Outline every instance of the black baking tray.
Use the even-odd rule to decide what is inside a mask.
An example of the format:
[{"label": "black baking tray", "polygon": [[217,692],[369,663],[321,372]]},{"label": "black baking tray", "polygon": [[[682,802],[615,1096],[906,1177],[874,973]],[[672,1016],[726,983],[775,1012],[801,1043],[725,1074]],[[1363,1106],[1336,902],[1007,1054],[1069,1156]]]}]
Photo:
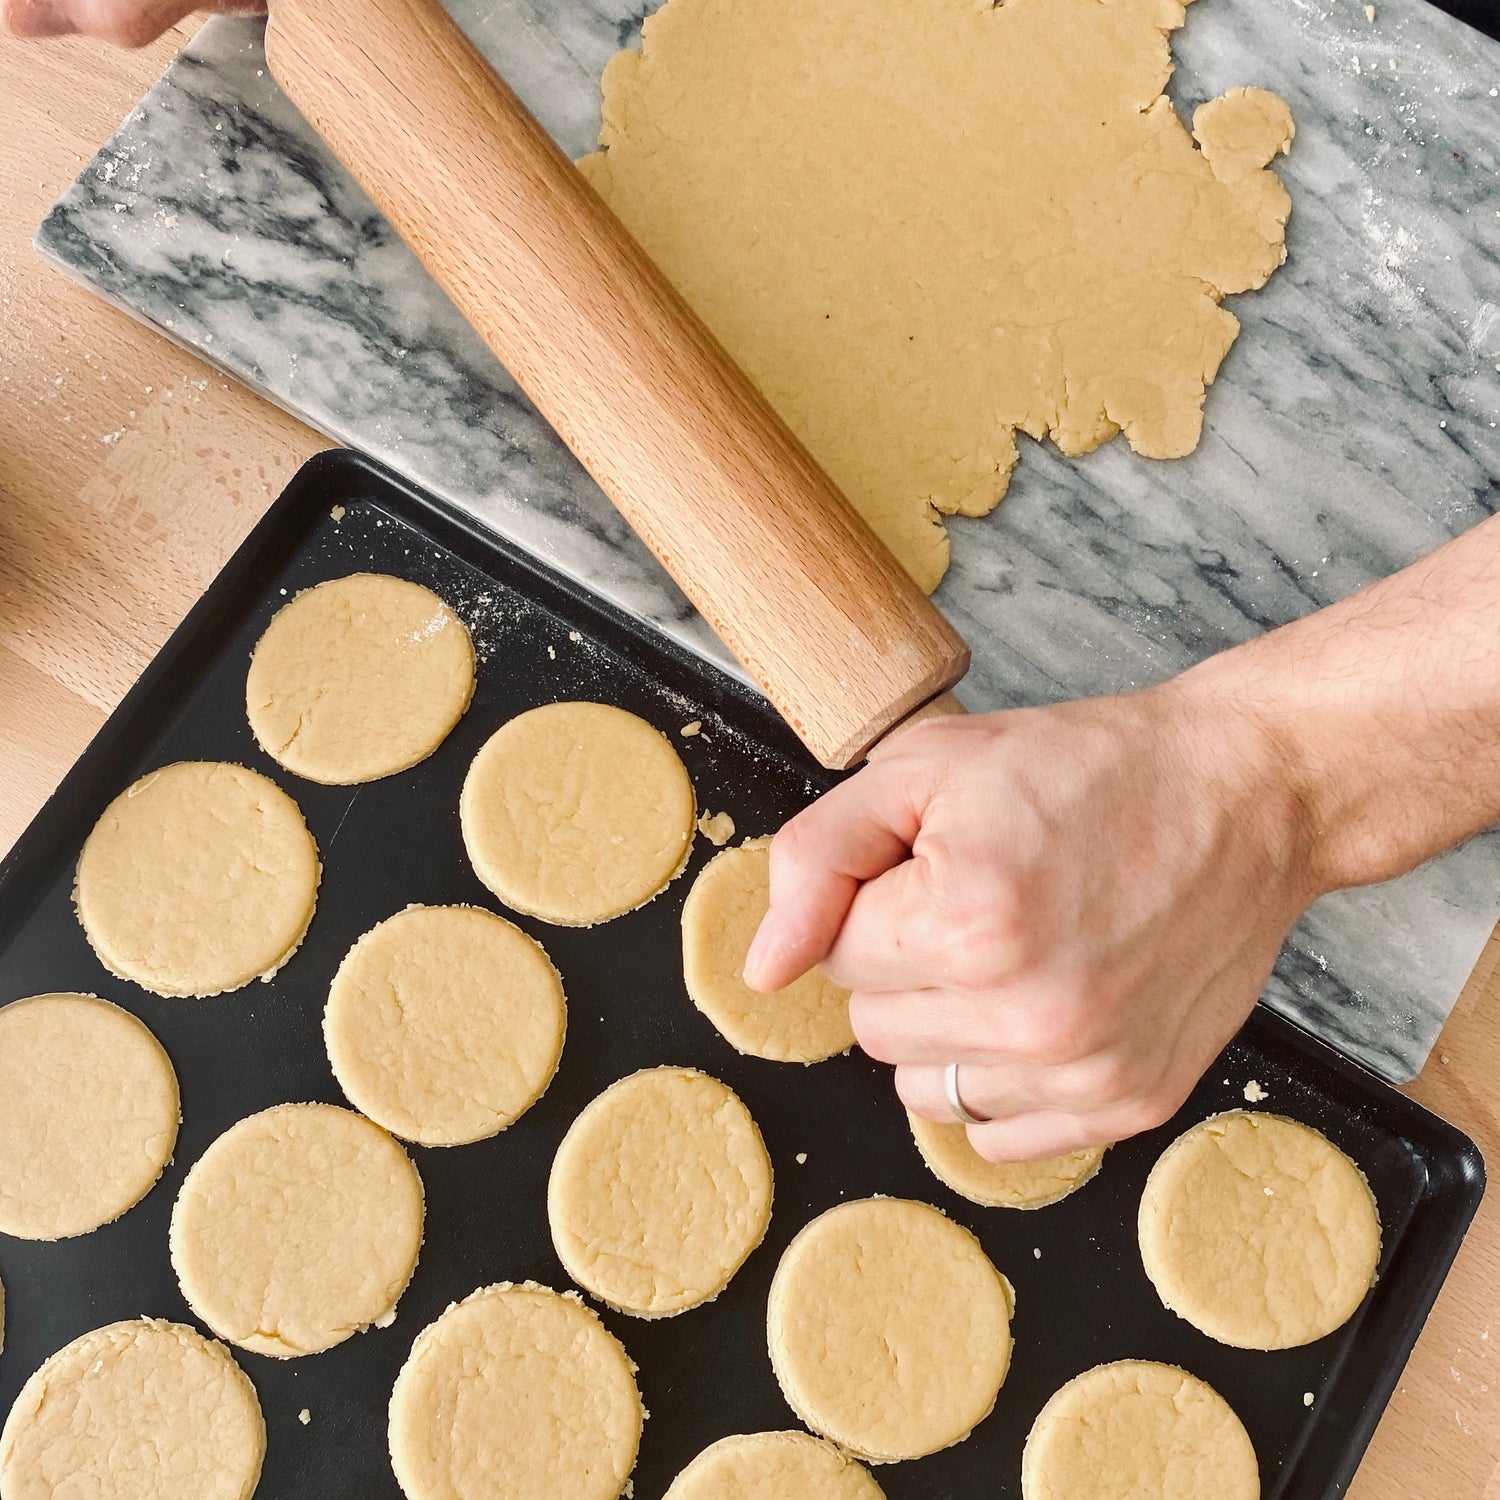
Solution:
[{"label": "black baking tray", "polygon": [[[271,507],[0,867],[0,1003],[46,989],[96,992],[136,1012],[162,1040],[181,1076],[183,1123],[174,1161],[143,1203],[96,1233],[51,1245],[0,1237],[0,1275],[8,1294],[0,1414],[43,1358],[89,1328],[142,1313],[193,1322],[168,1266],[167,1220],[185,1171],[217,1135],[243,1115],[288,1100],[342,1101],[325,1059],[319,1024],[329,979],[357,936],[410,902],[495,904],[467,865],[457,823],[458,790],[471,757],[502,720],[540,703],[583,696],[622,705],[658,725],[680,746],[704,809],[730,811],[742,836],[769,832],[830,784],[758,695],[366,459],[336,452],[312,459]],[[775,1166],[775,1208],[767,1239],[716,1303],[658,1323],[601,1312],[636,1361],[649,1417],[634,1483],[639,1500],[655,1500],[699,1448],[730,1432],[797,1426],[774,1381],[763,1337],[766,1290],[782,1249],[811,1217],[842,1200],[877,1193],[923,1197],[973,1229],[1017,1291],[1014,1365],[993,1415],[961,1446],[876,1473],[891,1500],[1018,1497],[1021,1444],[1041,1404],[1067,1379],[1098,1362],[1130,1356],[1177,1363],[1210,1381],[1241,1415],[1256,1445],[1268,1498],[1307,1500],[1343,1494],[1483,1192],[1483,1162],[1469,1139],[1317,1040],[1260,1007],[1170,1125],[1111,1150],[1098,1177],[1070,1200],[1033,1213],[980,1209],[944,1189],[921,1165],[885,1069],[857,1053],[807,1069],[739,1057],[687,1001],[681,978],[678,914],[689,884],[713,850],[700,840],[687,874],[647,907],[593,930],[561,929],[508,913],[548,948],[570,999],[561,1070],[540,1102],[502,1136],[467,1147],[411,1149],[427,1190],[426,1246],[395,1323],[319,1355],[283,1362],[235,1350],[261,1396],[269,1433],[263,1500],[397,1497],[386,1451],[386,1399],[414,1336],[452,1301],[499,1279],[569,1285],[548,1239],[544,1188],[553,1151],[578,1110],[609,1082],[648,1064],[696,1064],[734,1087],[759,1121]],[[1161,1150],[1186,1124],[1241,1103],[1250,1078],[1267,1090],[1265,1105],[1322,1129],[1363,1167],[1380,1202],[1385,1242],[1379,1281],[1356,1317],[1338,1333],[1302,1350],[1254,1354],[1217,1345],[1162,1309],[1141,1268],[1134,1230],[1141,1185]],[[317,912],[303,948],[271,982],[205,1001],[161,999],[104,972],[80,932],[69,897],[78,847],[107,801],[148,768],[184,758],[232,759],[272,775],[302,805],[326,866]],[[243,693],[248,653],[275,610],[300,588],[357,570],[387,571],[434,587],[470,625],[481,660],[473,706],[445,744],[417,769],[356,789],[316,786],[285,773],[259,750],[246,724]],[[696,718],[704,733],[679,739],[677,729]]]}]

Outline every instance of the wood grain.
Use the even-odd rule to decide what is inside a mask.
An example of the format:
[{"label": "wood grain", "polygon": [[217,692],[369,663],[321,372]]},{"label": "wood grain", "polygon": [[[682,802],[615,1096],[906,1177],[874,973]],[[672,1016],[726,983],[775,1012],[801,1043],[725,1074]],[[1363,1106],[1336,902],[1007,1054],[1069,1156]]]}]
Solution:
[{"label": "wood grain", "polygon": [[[159,72],[182,32],[155,47],[127,55],[86,43],[20,44],[0,36],[0,97],[6,104],[7,134],[0,148],[0,853],[8,848],[125,689],[296,466],[323,442],[315,434],[44,268],[29,250],[29,235],[46,208]],[[1500,1500],[1500,1368],[1492,1351],[1500,1340],[1500,1195],[1489,1197],[1433,1313],[1349,1495],[1362,1500]],[[1413,1095],[1470,1133],[1500,1171],[1500,942],[1493,941]],[[118,516],[144,529],[122,558]],[[1301,1398],[1268,1386],[1267,1399]]]},{"label": "wood grain", "polygon": [[967,649],[610,211],[435,0],[275,0],[266,45],[271,71],[819,760],[836,768],[854,764],[885,731],[956,682],[968,667]]}]

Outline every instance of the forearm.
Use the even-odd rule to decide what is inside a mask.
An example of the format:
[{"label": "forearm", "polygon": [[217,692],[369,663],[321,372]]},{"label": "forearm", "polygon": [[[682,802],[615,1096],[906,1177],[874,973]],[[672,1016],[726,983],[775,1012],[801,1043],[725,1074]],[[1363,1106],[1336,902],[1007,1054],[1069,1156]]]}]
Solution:
[{"label": "forearm", "polygon": [[1177,680],[1180,688],[1210,705],[1227,704],[1248,733],[1263,735],[1269,774],[1298,810],[1316,889],[1324,890],[1388,879],[1500,820],[1500,521],[1499,517],[1488,520],[1419,563],[1323,611],[1210,660]]}]

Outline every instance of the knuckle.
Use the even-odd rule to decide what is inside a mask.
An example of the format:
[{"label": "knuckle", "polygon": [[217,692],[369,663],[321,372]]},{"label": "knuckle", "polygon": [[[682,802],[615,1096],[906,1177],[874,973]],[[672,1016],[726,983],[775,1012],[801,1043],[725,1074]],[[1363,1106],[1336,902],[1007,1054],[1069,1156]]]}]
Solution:
[{"label": "knuckle", "polygon": [[1137,1059],[1121,1053],[1105,1051],[1088,1057],[1079,1063],[1078,1090],[1089,1107],[1116,1106],[1141,1096],[1143,1081],[1143,1070]]},{"label": "knuckle", "polygon": [[995,988],[1007,981],[1026,961],[1026,927],[1017,895],[1004,882],[989,882],[983,890],[968,892],[949,904],[943,920],[947,935],[947,963],[952,981],[961,987],[974,989]]},{"label": "knuckle", "polygon": [[1050,1067],[1073,1063],[1088,1054],[1090,1039],[1086,1008],[1072,997],[1053,999],[1045,1003],[1015,1008],[1003,1023],[1008,1041],[1007,1049],[1028,1061]]},{"label": "knuckle", "polygon": [[1157,1128],[1168,1122],[1177,1111],[1182,1101],[1168,1089],[1156,1088],[1124,1104],[1117,1114],[1124,1128],[1120,1132],[1121,1137],[1138,1135]]}]

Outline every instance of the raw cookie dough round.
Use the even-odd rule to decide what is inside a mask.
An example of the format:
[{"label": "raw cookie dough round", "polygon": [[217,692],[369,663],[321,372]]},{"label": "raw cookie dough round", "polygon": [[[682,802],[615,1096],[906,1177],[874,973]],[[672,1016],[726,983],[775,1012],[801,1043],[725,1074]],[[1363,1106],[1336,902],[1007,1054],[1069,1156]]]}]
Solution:
[{"label": "raw cookie dough round", "polygon": [[389,1440],[393,1469],[407,1500],[613,1500],[625,1487],[635,1463],[644,1416],[631,1362],[621,1345],[575,1294],[564,1296],[540,1286],[501,1284],[482,1289],[450,1308],[417,1337],[394,1385],[389,1412]]},{"label": "raw cookie dough round", "polygon": [[1209,1385],[1176,1367],[1129,1359],[1096,1367],[1071,1380],[1053,1395],[1034,1422],[1023,1453],[1022,1484],[1024,1500],[1259,1500],[1260,1486],[1255,1450],[1237,1415]]},{"label": "raw cookie dough round", "polygon": [[172,1153],[180,1121],[178,1083],[171,1063],[155,1036],[132,1014],[97,997],[52,992],[19,1000],[0,1008],[0,1233],[33,1240],[55,1240],[83,1234],[115,1219],[141,1199],[156,1182]]},{"label": "raw cookie dough round", "polygon": [[867,1470],[830,1443],[797,1431],[778,1431],[728,1436],[702,1451],[675,1479],[663,1500],[884,1500],[883,1491]]},{"label": "raw cookie dough round", "polygon": [[475,655],[467,629],[440,597],[416,583],[380,574],[358,574],[323,583],[299,594],[276,613],[253,652],[245,687],[249,724],[263,750],[291,772],[320,783],[351,784],[372,781],[409,768],[432,754],[458,722],[473,695]]},{"label": "raw cookie dough round", "polygon": [[849,1018],[849,991],[833,983],[816,968],[772,995],[752,991],[742,978],[745,956],[769,904],[769,838],[760,838],[719,853],[701,870],[687,898],[682,913],[684,980],[692,1002],[740,1053],[775,1061],[815,1062],[848,1050],[856,1040]]},{"label": "raw cookie dough round", "polygon": [[965,1125],[931,1122],[908,1112],[909,1123],[922,1159],[937,1178],[954,1191],[980,1206],[1036,1209],[1062,1200],[1091,1180],[1098,1171],[1104,1155],[1104,1147],[1089,1148],[1038,1161],[998,1164],[983,1159],[970,1144]]},{"label": "raw cookie dough round", "polygon": [[109,805],[86,840],[78,863],[75,898],[79,918],[94,950],[108,971],[163,996],[210,996],[239,988],[256,978],[269,979],[299,947],[313,915],[321,872],[316,846],[295,802],[268,779],[241,766],[214,762],[180,762],[143,776]]},{"label": "raw cookie dough round", "polygon": [[696,815],[694,790],[680,757],[662,734],[632,713],[597,703],[568,701],[531,710],[504,724],[478,752],[463,785],[459,811],[465,845],[478,877],[506,906],[559,925],[587,926],[616,917],[651,900],[684,868],[691,849]]},{"label": "raw cookie dough round", "polygon": [[971,1233],[926,1204],[910,1200],[871,1198],[838,1205],[808,1224],[787,1247],[773,1280],[768,1303],[768,1342],[773,1367],[787,1401],[808,1426],[860,1457],[883,1463],[919,1457],[961,1442],[992,1409],[1010,1364],[1012,1292]]},{"label": "raw cookie dough round", "polygon": [[557,1068],[564,1037],[565,1004],[561,981],[541,946],[505,919],[480,908],[412,906],[381,923],[358,940],[343,961],[332,982],[323,1022],[330,1063],[341,1088],[359,1110],[399,1137],[429,1145],[462,1144],[492,1136],[518,1118],[546,1089]]},{"label": "raw cookie dough round", "polygon": [[265,1427],[253,1385],[224,1348],[185,1326],[153,1318],[114,1323],[81,1336],[50,1357],[25,1383],[0,1433],[0,1496],[5,1500],[58,1500],[61,1496],[114,1500],[247,1500],[256,1487],[265,1450]]},{"label": "raw cookie dough round", "polygon": [[174,1207],[170,1231],[170,1256],[184,1295],[197,1316],[222,1338],[253,1351],[282,1359],[325,1350],[373,1324],[386,1327],[415,1267],[423,1228],[423,1191],[417,1171],[399,1145],[379,1127],[352,1111],[317,1103],[280,1105],[240,1121],[212,1143],[189,1171]]},{"label": "raw cookie dough round", "polygon": [[1309,1344],[1343,1325],[1356,1310],[1375,1279],[1382,1235],[1377,1208],[1366,1180],[1354,1163],[1317,1131],[1281,1116],[1234,1111],[1199,1122],[1170,1146],[1150,1172],[1139,1209],[1139,1238],[1145,1269],[1166,1307],[1212,1338],[1238,1348],[1272,1350]]},{"label": "raw cookie dough round", "polygon": [[771,1212],[773,1172],[757,1124],[739,1098],[720,1081],[690,1068],[661,1067],[639,1071],[613,1084],[588,1105],[570,1127],[555,1156],[548,1185],[548,1212],[554,1246],[567,1272],[579,1284],[615,1309],[650,1319],[671,1316],[715,1298],[763,1238]]}]

